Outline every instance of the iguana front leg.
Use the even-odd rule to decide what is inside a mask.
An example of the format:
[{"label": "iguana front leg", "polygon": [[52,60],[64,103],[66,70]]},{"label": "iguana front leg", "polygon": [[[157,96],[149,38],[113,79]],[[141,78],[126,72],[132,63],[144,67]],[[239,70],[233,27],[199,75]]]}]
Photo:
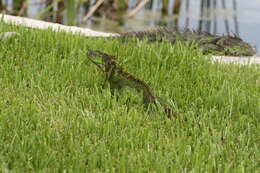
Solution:
[{"label": "iguana front leg", "polygon": [[109,81],[110,76],[111,78],[112,70],[114,69],[110,68],[108,71],[107,73],[106,71],[106,75],[104,76],[106,76],[104,81],[102,85],[102,88],[105,88],[105,83],[106,85],[107,81]]},{"label": "iguana front leg", "polygon": [[[120,90],[126,87],[134,88],[137,92],[141,92],[143,95],[143,101],[146,105],[151,104],[157,104],[156,99],[156,98],[152,93],[148,85],[143,82],[143,81],[128,73],[123,71],[123,70],[120,66],[119,67],[115,61],[114,57],[100,51],[89,51],[87,55],[91,57],[97,56],[102,58],[104,66],[105,66],[105,70],[102,69],[103,72],[105,72],[106,78],[103,85],[108,81],[110,84],[112,94],[113,96],[116,89]],[[169,118],[172,118],[176,116],[176,113],[169,107],[165,104],[163,104],[159,102],[164,109],[165,112]]]}]

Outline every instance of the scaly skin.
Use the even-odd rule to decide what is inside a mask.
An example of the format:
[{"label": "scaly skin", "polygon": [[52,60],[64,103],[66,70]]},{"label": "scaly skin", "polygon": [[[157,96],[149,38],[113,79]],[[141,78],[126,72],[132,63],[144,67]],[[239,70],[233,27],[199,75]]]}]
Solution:
[{"label": "scaly skin", "polygon": [[[144,104],[157,104],[158,101],[162,107],[163,107],[165,112],[169,118],[172,118],[176,116],[176,114],[173,110],[163,103],[153,95],[149,87],[144,82],[130,74],[126,72],[124,72],[122,68],[118,65],[117,64],[115,60],[115,57],[107,54],[98,50],[89,50],[87,53],[87,57],[95,64],[104,72],[106,76],[106,80],[104,81],[108,81],[112,90],[112,91],[116,89],[120,90],[124,88],[125,87],[129,87],[134,89],[139,92],[143,92],[143,100]],[[98,57],[102,58],[102,62],[104,66],[104,70],[101,65],[97,64],[96,62],[91,59],[94,57]]]},{"label": "scaly skin", "polygon": [[149,41],[160,41],[164,40],[168,41],[173,44],[176,40],[183,41],[188,41],[197,44],[199,49],[201,49],[205,55],[206,54],[211,53],[216,55],[237,56],[252,56],[256,54],[256,49],[248,43],[245,42],[240,38],[236,36],[224,36],[203,32],[186,30],[182,32],[178,31],[172,31],[166,28],[159,28],[154,30],[146,31],[134,32],[124,33],[119,36],[112,37],[114,38],[122,38],[125,40],[130,39],[128,38],[146,39]]}]

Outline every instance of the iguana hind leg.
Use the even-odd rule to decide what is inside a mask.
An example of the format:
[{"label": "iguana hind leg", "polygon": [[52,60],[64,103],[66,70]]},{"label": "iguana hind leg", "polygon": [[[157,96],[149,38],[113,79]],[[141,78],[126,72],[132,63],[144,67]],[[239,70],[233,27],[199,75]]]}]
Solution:
[{"label": "iguana hind leg", "polygon": [[[134,89],[138,92],[143,94],[143,103],[146,105],[153,104],[157,105],[156,98],[152,93],[149,87],[146,83],[132,75],[126,72],[124,72],[122,68],[118,65],[117,64],[113,56],[107,54],[97,50],[96,51],[90,50],[87,54],[88,56],[93,57],[101,57],[104,65],[106,69],[101,71],[105,72],[106,78],[103,86],[108,80],[112,94],[113,96],[115,92],[115,90],[121,90],[126,87],[129,87]],[[165,112],[169,118],[176,116],[176,113],[169,107],[165,104],[163,104],[159,102],[163,108]]]}]

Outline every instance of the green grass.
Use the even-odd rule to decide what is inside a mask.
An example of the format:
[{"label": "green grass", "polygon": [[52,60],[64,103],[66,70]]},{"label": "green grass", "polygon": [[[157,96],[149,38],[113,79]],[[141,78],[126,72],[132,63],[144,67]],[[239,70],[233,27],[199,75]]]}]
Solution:
[{"label": "green grass", "polygon": [[[116,172],[213,172],[246,172],[259,172],[259,138],[260,96],[260,71],[258,66],[246,66],[211,64],[208,58],[192,47],[179,43],[173,46],[166,43],[157,43],[151,44],[131,41],[124,43],[109,40],[88,38],[47,31],[42,31],[20,28],[0,23],[0,32],[7,31],[15,31],[20,33],[19,37],[0,42],[0,172]],[[108,88],[100,88],[105,77],[100,70],[86,59],[85,54],[89,48],[98,49],[117,56],[120,63],[126,71],[145,81],[151,88],[155,95],[164,98],[178,113],[178,117],[175,121],[167,119],[163,112],[154,108],[147,112],[143,105],[135,103],[140,95],[128,91],[121,94],[119,98],[112,97]],[[130,102],[125,101],[130,98]]]}]

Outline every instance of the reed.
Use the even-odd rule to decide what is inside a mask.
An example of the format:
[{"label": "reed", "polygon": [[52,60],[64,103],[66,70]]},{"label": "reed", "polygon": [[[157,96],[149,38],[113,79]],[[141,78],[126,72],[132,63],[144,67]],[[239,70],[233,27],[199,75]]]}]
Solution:
[{"label": "reed", "polygon": [[75,16],[76,11],[75,10],[76,4],[76,0],[65,0],[65,4],[66,14],[67,24],[70,25],[74,25],[75,23],[75,18],[76,14]]},{"label": "reed", "polygon": [[[91,2],[95,4],[98,1],[82,0],[44,0],[45,8],[38,13],[37,18],[42,19],[49,21],[59,22],[66,21],[67,25],[72,25],[76,24],[76,16],[78,7],[80,6],[84,7],[86,11],[90,10],[93,4],[90,4]],[[129,2],[129,0],[113,0],[109,1],[104,1],[99,9],[93,12],[93,15],[101,15],[103,14],[108,17],[116,16],[118,17],[112,17],[113,19],[122,20],[122,16],[128,16],[126,14]],[[12,3],[13,9],[12,14],[17,15],[22,15],[26,16],[26,9],[23,9],[22,14],[20,10],[24,7],[24,3],[27,3],[28,6],[27,0],[13,0]],[[163,14],[168,14],[173,13],[168,10],[170,0],[162,0],[162,6],[161,10]],[[175,0],[173,11],[177,14],[179,12],[181,3],[182,0]],[[0,10],[1,12],[4,8],[3,0],[0,0]],[[146,6],[149,8],[152,8],[151,4]],[[138,6],[139,1],[136,1],[136,6]],[[62,13],[65,9],[65,15],[62,15]],[[148,0],[150,4],[153,2]],[[107,16],[106,13],[110,13]],[[112,16],[111,13],[115,13]],[[64,17],[67,20],[63,20]]]}]

